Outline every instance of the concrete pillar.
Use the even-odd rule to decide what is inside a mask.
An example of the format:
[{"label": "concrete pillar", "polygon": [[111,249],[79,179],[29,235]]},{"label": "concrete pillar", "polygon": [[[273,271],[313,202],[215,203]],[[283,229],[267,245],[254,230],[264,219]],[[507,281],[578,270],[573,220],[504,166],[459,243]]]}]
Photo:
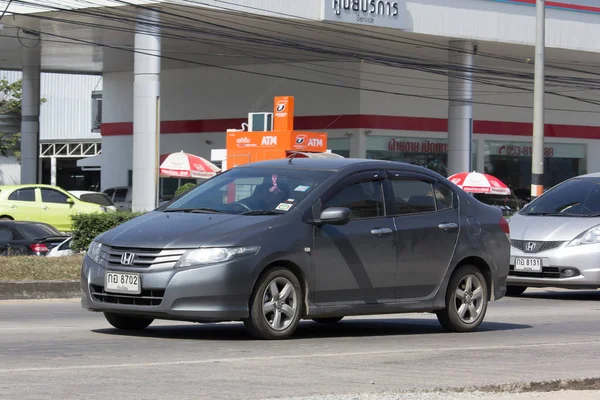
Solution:
[{"label": "concrete pillar", "polygon": [[362,129],[359,129],[351,131],[352,135],[350,138],[350,158],[362,158],[362,159],[366,158],[367,146],[367,136],[366,132]]},{"label": "concrete pillar", "polygon": [[[154,209],[157,205],[157,176],[159,143],[158,145],[159,125],[159,110],[161,55],[161,43],[157,27],[140,22],[136,25],[134,63],[133,129],[133,161],[132,184],[132,211],[148,211]],[[157,25],[160,17],[156,11],[144,10],[139,15],[142,21],[155,21]]]},{"label": "concrete pillar", "polygon": [[50,159],[51,163],[50,176],[50,184],[54,186],[56,186],[57,174],[57,158],[55,157],[51,157]]},{"label": "concrete pillar", "polygon": [[34,35],[28,34],[22,34],[27,38],[22,41],[27,45],[22,47],[22,85],[21,126],[21,184],[30,184],[39,183],[41,177],[39,174],[39,118],[40,110],[41,52],[41,40]]},{"label": "concrete pillar", "polygon": [[471,155],[473,119],[472,110],[472,74],[474,43],[467,41],[450,41],[449,60],[450,65],[448,87],[449,106],[448,111],[448,176],[458,172],[471,172]]}]

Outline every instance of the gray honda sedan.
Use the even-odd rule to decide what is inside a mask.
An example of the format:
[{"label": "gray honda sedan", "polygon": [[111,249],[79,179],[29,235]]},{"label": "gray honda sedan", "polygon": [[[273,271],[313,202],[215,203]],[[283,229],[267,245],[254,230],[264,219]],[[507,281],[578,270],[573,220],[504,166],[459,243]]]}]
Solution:
[{"label": "gray honda sedan", "polygon": [[268,161],[240,166],[220,174],[161,207],[98,236],[91,245],[84,260],[81,277],[83,293],[82,305],[86,310],[103,312],[109,323],[119,329],[144,329],[157,319],[199,322],[242,321],[252,336],[267,339],[283,339],[293,334],[301,319],[311,319],[319,323],[335,323],[345,316],[413,312],[435,312],[442,326],[451,331],[472,332],[482,323],[489,302],[504,297],[510,251],[508,226],[499,209],[481,203],[438,174],[423,168],[402,163],[359,159],[309,159],[305,158]]}]

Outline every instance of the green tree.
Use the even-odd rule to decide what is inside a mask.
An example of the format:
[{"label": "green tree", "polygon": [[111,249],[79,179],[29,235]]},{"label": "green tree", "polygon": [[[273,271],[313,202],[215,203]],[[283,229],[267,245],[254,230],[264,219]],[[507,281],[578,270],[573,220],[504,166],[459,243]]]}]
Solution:
[{"label": "green tree", "polygon": [[[0,79],[0,115],[8,115],[13,117],[20,121],[21,116],[22,94],[22,79],[12,83],[4,79]],[[7,156],[13,155],[20,159],[20,133],[10,133],[0,132],[0,155]],[[47,99],[41,98],[39,103],[44,103]]]}]

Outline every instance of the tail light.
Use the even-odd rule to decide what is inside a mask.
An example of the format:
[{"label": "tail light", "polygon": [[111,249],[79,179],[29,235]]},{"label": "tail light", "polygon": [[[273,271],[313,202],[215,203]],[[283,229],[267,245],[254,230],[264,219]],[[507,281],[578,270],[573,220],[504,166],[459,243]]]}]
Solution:
[{"label": "tail light", "polygon": [[508,222],[504,217],[501,217],[499,223],[500,226],[502,230],[507,236],[508,238],[510,235],[510,230]]},{"label": "tail light", "polygon": [[33,244],[29,246],[33,252],[40,253],[48,252],[49,250],[45,244]]}]

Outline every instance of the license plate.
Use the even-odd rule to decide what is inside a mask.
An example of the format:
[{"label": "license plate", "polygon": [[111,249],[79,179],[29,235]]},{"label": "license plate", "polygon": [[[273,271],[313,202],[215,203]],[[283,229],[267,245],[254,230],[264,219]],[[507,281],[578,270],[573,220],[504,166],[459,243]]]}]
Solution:
[{"label": "license plate", "polygon": [[119,293],[136,294],[140,294],[141,292],[140,275],[135,273],[105,272],[105,291],[108,292]]},{"label": "license plate", "polygon": [[515,258],[515,271],[534,272],[542,272],[542,263],[541,259],[537,258]]}]

